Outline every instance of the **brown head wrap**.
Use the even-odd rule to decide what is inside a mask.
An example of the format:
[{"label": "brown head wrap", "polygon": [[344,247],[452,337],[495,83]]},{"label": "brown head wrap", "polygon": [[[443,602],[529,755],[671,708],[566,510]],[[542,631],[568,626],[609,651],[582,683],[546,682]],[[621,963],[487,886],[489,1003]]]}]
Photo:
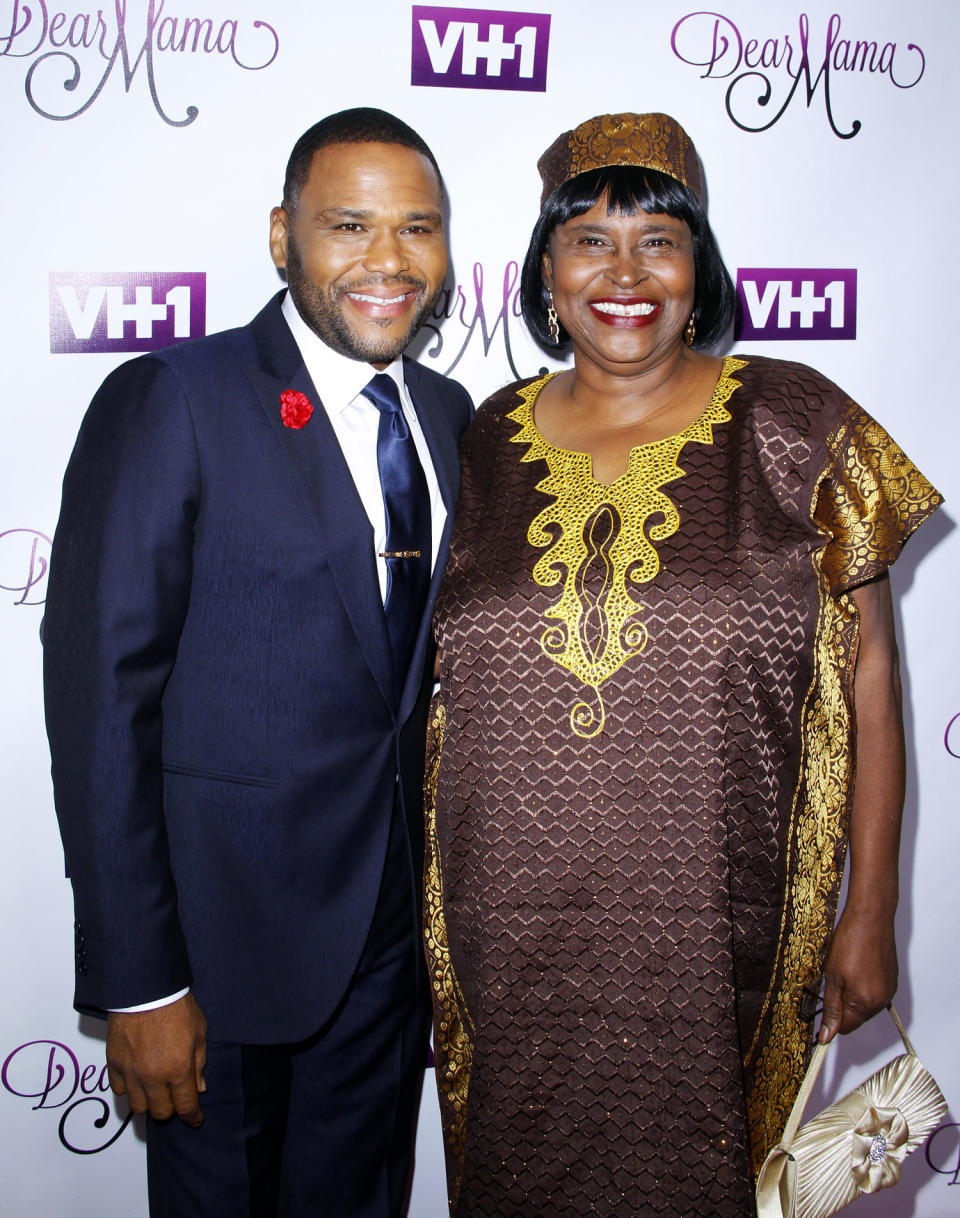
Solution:
[{"label": "brown head wrap", "polygon": [[692,141],[677,121],[662,113],[637,114],[625,113],[593,117],[558,137],[537,162],[543,184],[541,207],[556,188],[577,175],[599,168],[618,166],[631,166],[653,169],[671,176],[689,188],[702,204],[703,184],[700,163]]}]

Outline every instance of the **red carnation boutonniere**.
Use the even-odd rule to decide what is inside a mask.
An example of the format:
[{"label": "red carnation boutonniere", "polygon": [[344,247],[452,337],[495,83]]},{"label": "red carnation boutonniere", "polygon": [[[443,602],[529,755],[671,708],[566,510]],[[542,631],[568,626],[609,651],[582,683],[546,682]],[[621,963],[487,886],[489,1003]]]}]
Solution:
[{"label": "red carnation boutonniere", "polygon": [[313,405],[307,397],[301,392],[289,389],[283,391],[280,396],[282,420],[285,426],[295,429],[300,429],[304,427],[311,417],[314,409]]}]

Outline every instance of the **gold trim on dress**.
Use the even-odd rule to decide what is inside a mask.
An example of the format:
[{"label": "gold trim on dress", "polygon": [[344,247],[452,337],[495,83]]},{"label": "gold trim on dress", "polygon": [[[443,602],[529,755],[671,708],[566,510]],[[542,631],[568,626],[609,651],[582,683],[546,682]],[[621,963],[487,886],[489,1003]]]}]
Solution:
[{"label": "gold trim on dress", "polygon": [[[847,594],[834,600],[821,576],[814,654],[814,669],[801,714],[801,761],[786,837],[785,894],[779,938],[767,990],[754,1036],[743,1061],[750,1081],[746,1098],[754,1175],[779,1138],[802,1082],[814,1027],[801,1014],[800,996],[822,973],[827,942],[833,923],[843,864],[852,785],[851,744],[853,718],[850,682],[857,627],[857,608]],[[819,568],[820,552],[813,559]]]},{"label": "gold trim on dress", "polygon": [[816,522],[832,536],[824,555],[823,569],[834,591],[849,588],[876,575],[895,561],[906,538],[942,501],[942,497],[880,425],[849,399],[842,410],[841,421],[828,438],[827,447],[833,461],[820,487],[816,507]]},{"label": "gold trim on dress", "polygon": [[451,960],[444,911],[443,877],[436,820],[436,790],[446,726],[445,706],[438,694],[432,709],[425,784],[426,848],[424,883],[424,935],[427,965],[434,997],[435,1053],[435,1073],[443,1126],[449,1202],[451,1213],[455,1211],[463,1176],[467,1109],[475,1034]]},{"label": "gold trim on dress", "polygon": [[939,494],[877,422],[848,398],[840,409],[840,420],[826,440],[827,458],[812,499],[810,515],[826,542],[812,557],[817,569],[820,604],[814,651],[814,669],[801,716],[801,762],[786,839],[785,900],[777,949],[762,1010],[743,1064],[750,1080],[747,1097],[753,1171],[758,1172],[769,1150],[776,1145],[801,1084],[814,1028],[800,1016],[800,995],[821,977],[836,913],[854,785],[853,759],[855,736],[853,689],[859,618],[849,589],[886,570],[916,527],[943,501]]},{"label": "gold trim on dress", "polygon": [[[530,545],[545,551],[533,568],[534,581],[544,588],[560,588],[560,597],[545,613],[556,621],[541,634],[541,649],[546,656],[572,673],[592,693],[571,708],[570,729],[581,738],[595,738],[603,729],[606,713],[600,686],[628,660],[644,651],[649,637],[642,619],[641,586],[656,577],[660,563],[654,543],[671,537],[680,526],[679,512],[662,488],[685,475],[677,461],[687,442],[713,443],[713,427],[731,420],[725,404],[740,383],[731,376],[748,362],[726,356],[710,404],[690,426],[674,436],[632,448],[626,472],[609,486],[593,478],[591,454],[560,449],[546,442],[534,425],[533,406],[549,375],[518,391],[522,403],[506,416],[521,426],[511,442],[528,445],[523,461],[545,460],[549,473],[535,488],[554,500],[530,524],[527,535]],[[647,527],[654,515],[663,518]]]}]

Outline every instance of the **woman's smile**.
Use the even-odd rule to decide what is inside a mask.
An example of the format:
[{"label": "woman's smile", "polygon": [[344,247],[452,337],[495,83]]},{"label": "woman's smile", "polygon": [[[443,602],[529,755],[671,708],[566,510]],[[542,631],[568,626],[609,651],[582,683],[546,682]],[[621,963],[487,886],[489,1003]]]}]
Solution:
[{"label": "woman's smile", "polygon": [[661,309],[660,304],[650,299],[639,297],[607,297],[589,301],[589,307],[599,320],[610,326],[628,328],[646,326],[655,320]]}]

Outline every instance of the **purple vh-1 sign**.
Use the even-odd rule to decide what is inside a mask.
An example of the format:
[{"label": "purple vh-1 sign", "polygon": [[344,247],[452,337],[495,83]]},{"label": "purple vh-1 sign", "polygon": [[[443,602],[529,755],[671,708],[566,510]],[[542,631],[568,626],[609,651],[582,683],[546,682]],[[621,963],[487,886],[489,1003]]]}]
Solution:
[{"label": "purple vh-1 sign", "polygon": [[857,273],[855,269],[832,269],[740,268],[737,277],[737,291],[740,314],[736,337],[741,340],[812,339],[854,339],[856,335],[856,301]]},{"label": "purple vh-1 sign", "polygon": [[415,5],[412,9],[412,54],[411,85],[418,86],[532,91],[545,92],[546,86],[550,14]]},{"label": "purple vh-1 sign", "polygon": [[147,352],[204,334],[206,274],[201,272],[49,272],[50,352],[57,353]]}]

